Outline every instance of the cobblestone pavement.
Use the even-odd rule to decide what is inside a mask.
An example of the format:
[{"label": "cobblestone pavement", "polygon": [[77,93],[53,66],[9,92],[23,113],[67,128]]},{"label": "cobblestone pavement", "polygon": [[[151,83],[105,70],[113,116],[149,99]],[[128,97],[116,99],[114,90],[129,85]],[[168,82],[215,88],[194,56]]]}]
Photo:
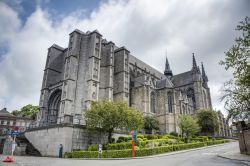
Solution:
[{"label": "cobblestone pavement", "polygon": [[230,151],[232,151],[238,148],[238,142],[233,142],[215,147],[210,147],[203,149],[191,151],[170,155],[153,157],[140,159],[115,160],[90,160],[68,159],[51,158],[45,157],[32,157],[14,156],[15,163],[6,163],[0,162],[0,166],[100,166],[98,165],[105,166],[163,166],[167,166],[165,165],[174,166],[232,166],[239,166],[248,164],[244,163],[238,161],[225,159],[223,158],[217,157],[217,155]]}]

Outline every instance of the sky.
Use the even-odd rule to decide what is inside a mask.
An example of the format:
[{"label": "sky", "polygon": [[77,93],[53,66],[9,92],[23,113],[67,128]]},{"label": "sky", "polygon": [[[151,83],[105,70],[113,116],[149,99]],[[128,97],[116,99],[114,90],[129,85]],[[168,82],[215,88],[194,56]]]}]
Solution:
[{"label": "sky", "polygon": [[97,29],[107,40],[112,41],[118,46],[125,46],[135,56],[163,73],[166,54],[167,54],[173,74],[177,74],[190,70],[192,66],[192,53],[195,53],[196,59],[198,64],[203,63],[208,76],[213,106],[215,110],[221,110],[225,115],[224,103],[220,101],[222,84],[232,78],[232,74],[218,64],[220,60],[223,60],[225,53],[233,44],[235,38],[239,35],[235,30],[236,25],[247,16],[250,16],[250,0],[184,0],[122,0],[105,0],[101,1],[95,0],[23,0],[0,0],[0,109],[5,107],[10,111],[20,108],[25,105],[30,104],[38,105],[44,67],[48,48],[55,43],[63,47],[67,48],[69,33],[75,29],[79,29],[85,32]]}]

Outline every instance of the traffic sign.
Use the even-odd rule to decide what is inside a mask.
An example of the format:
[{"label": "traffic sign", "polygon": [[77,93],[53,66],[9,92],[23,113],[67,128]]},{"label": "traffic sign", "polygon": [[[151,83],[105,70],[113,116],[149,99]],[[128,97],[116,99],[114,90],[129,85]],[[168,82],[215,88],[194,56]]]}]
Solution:
[{"label": "traffic sign", "polygon": [[18,131],[14,131],[10,134],[13,136],[19,136],[20,134],[20,132]]}]

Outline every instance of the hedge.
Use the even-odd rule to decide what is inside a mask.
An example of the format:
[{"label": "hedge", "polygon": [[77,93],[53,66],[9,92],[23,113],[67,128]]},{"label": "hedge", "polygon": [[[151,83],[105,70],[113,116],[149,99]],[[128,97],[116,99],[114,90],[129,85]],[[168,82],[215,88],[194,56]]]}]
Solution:
[{"label": "hedge", "polygon": [[209,141],[207,142],[207,146],[212,145],[218,144],[225,143],[229,142],[229,140],[215,140],[213,141]]},{"label": "hedge", "polygon": [[[158,147],[152,148],[146,148],[136,149],[135,154],[136,157],[154,155],[168,152],[186,149],[195,148],[205,146],[205,144],[203,143],[189,143],[191,144],[187,144],[171,145]],[[131,157],[131,149],[126,149],[124,150],[104,150],[101,155],[100,158],[127,158]],[[98,151],[76,151],[72,152],[66,152],[65,155],[66,158],[98,158]]]},{"label": "hedge", "polygon": [[[159,154],[169,152],[187,149],[195,148],[212,145],[217,144],[219,144],[229,142],[228,140],[217,140],[213,141],[203,142],[184,144],[179,144],[163,146],[152,148],[144,148],[136,149],[135,154],[136,157],[147,156]],[[66,152],[65,155],[66,158],[99,158],[97,157],[104,158],[127,158],[131,157],[131,149],[125,149],[123,150],[103,150],[102,154],[99,156],[97,155],[99,155],[98,151],[80,151]]]},{"label": "hedge", "polygon": [[132,143],[130,142],[122,142],[120,143],[108,144],[104,145],[106,150],[120,150],[127,149],[131,149]]}]

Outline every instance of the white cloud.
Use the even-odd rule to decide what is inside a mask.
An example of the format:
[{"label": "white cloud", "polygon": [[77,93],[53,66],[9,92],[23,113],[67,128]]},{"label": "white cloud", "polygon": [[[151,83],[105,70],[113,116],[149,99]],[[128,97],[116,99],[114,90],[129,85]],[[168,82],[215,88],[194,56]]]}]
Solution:
[{"label": "white cloud", "polygon": [[175,74],[186,71],[191,69],[191,53],[195,51],[198,62],[204,61],[205,68],[210,81],[211,92],[213,100],[213,105],[222,110],[221,104],[217,100],[219,95],[218,90],[222,85],[231,75],[226,73],[222,67],[218,65],[218,60],[223,59],[224,53],[232,44],[236,33],[234,29],[238,22],[248,15],[247,1],[235,2],[231,1],[203,0],[199,1],[191,0],[184,1],[168,0],[160,0],[156,2],[147,0],[129,1],[119,1],[111,0],[102,4],[91,13],[89,17],[83,17],[85,9],[79,10],[72,13],[61,19],[55,20],[54,17],[59,18],[38,7],[22,26],[17,13],[13,10],[3,3],[0,3],[0,44],[7,43],[8,50],[0,64],[0,83],[1,87],[0,92],[0,109],[4,102],[10,110],[17,109],[26,104],[31,103],[37,105],[39,100],[39,94],[42,81],[44,66],[48,47],[54,43],[66,47],[68,40],[68,34],[73,30],[77,28],[83,31],[98,29],[103,35],[103,37],[113,41],[119,46],[125,45],[130,50],[132,54],[161,71],[164,69],[165,53],[167,48],[171,68]]}]

